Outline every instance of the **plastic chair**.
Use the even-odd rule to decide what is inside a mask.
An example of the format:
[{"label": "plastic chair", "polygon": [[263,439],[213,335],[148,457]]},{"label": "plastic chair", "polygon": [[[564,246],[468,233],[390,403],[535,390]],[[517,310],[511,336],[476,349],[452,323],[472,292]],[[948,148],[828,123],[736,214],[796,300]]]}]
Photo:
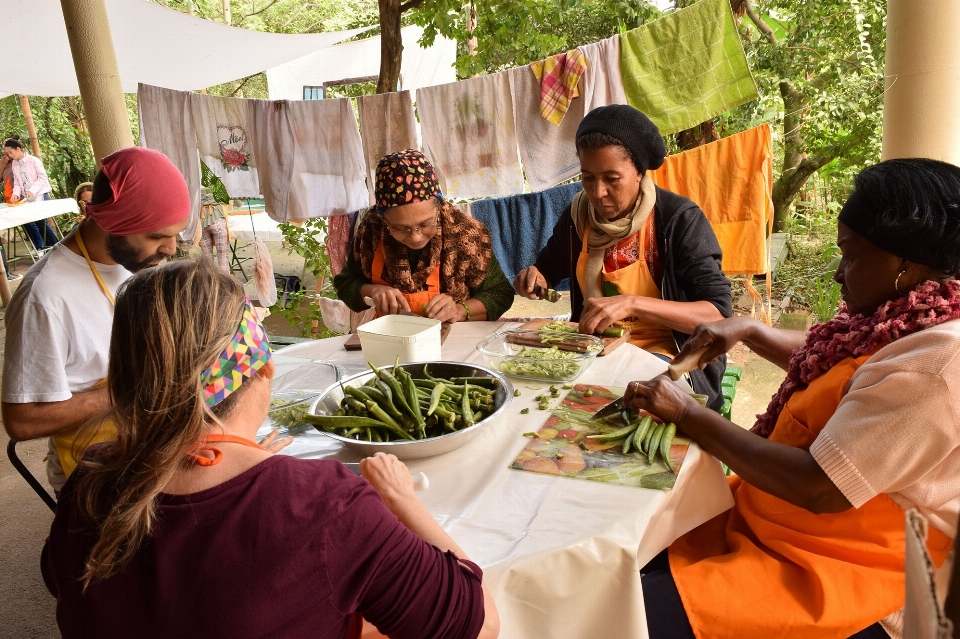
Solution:
[{"label": "plastic chair", "polygon": [[19,458],[16,452],[16,441],[10,440],[7,447],[7,455],[11,463],[18,472],[50,509],[55,513],[57,501],[50,495],[40,482],[27,468]]}]

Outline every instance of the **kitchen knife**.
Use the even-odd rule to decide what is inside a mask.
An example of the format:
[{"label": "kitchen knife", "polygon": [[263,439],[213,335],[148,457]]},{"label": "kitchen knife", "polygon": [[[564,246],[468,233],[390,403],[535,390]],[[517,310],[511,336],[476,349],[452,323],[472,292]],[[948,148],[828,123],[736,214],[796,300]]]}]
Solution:
[{"label": "kitchen knife", "polygon": [[624,397],[620,397],[593,414],[591,421],[603,419],[612,416],[620,414],[624,408]]},{"label": "kitchen knife", "polygon": [[[415,491],[422,491],[429,488],[429,479],[424,473],[420,472],[412,476]],[[360,467],[359,463],[346,463],[345,461],[344,465],[349,470],[360,477]]]},{"label": "kitchen knife", "polygon": [[691,352],[682,358],[675,358],[668,366],[668,373],[673,381],[677,381],[685,374],[698,368],[700,360],[707,351],[709,347],[705,346]]},{"label": "kitchen knife", "polygon": [[538,284],[534,284],[533,293],[540,299],[556,303],[560,298],[560,294],[551,288],[545,288]]}]

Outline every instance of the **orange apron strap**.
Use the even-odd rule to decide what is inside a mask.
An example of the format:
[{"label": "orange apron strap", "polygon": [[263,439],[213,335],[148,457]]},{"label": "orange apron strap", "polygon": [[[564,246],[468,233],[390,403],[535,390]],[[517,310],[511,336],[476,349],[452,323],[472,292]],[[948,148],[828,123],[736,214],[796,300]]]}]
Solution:
[{"label": "orange apron strap", "polygon": [[[425,305],[435,296],[441,293],[440,286],[440,268],[438,263],[428,276],[426,282],[427,290],[414,293],[401,293],[408,303],[412,312],[424,316],[423,310]],[[381,240],[376,249],[371,269],[374,284],[381,285],[394,286],[383,279],[382,275],[385,264],[385,254],[383,250],[383,240]],[[377,317],[381,316],[378,310]]]}]

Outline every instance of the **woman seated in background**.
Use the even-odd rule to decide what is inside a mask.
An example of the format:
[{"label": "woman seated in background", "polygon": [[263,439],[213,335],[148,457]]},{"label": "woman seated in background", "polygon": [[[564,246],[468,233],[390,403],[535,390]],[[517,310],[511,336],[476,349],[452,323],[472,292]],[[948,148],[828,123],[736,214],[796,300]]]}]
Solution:
[{"label": "woman seated in background", "polygon": [[[630,343],[668,360],[675,356],[698,324],[719,320],[732,315],[730,284],[721,270],[721,250],[711,226],[695,202],[655,186],[646,172],[661,166],[667,153],[657,127],[641,112],[627,105],[609,105],[592,110],[581,122],[575,135],[583,189],[562,213],[546,246],[540,252],[535,264],[519,273],[513,282],[518,294],[534,299],[534,286],[553,287],[570,277],[572,317],[583,333],[596,334],[611,326],[630,328]],[[725,368],[725,357],[701,371],[694,371],[691,378],[695,392],[709,395],[708,406],[716,410],[722,406],[721,382]]]},{"label": "woman seated in background", "polygon": [[381,315],[409,312],[447,322],[478,320],[496,320],[513,305],[514,292],[492,251],[492,244],[486,227],[443,199],[433,166],[418,150],[406,150],[382,157],[376,170],[375,205],[362,218],[344,268],[333,280],[338,297],[354,311],[360,312],[373,305]]},{"label": "woman seated in background", "polygon": [[933,160],[907,159],[886,161],[862,171],[839,216],[838,244],[844,254],[835,275],[846,305],[832,320],[815,326],[807,333],[775,329],[744,317],[698,327],[683,351],[707,347],[700,364],[729,351],[738,341],[787,371],[786,379],[750,432],[703,408],[665,377],[628,385],[628,404],[670,421],[737,474],[731,480],[735,507],[682,537],[643,570],[642,584],[651,638],[733,637],[738,638],[901,637],[905,590],[905,509],[916,508],[930,521],[928,548],[938,569],[948,555],[960,512],[960,261],[960,167]]},{"label": "woman seated in background", "polygon": [[81,217],[86,216],[86,205],[89,204],[92,198],[93,190],[93,182],[83,182],[78,184],[74,191],[74,199],[77,201]]},{"label": "woman seated in background", "polygon": [[382,455],[360,462],[364,478],[356,477],[337,460],[304,460],[272,453],[256,445],[256,434],[268,411],[274,368],[265,332],[238,282],[209,263],[183,260],[144,270],[128,280],[118,297],[110,349],[108,384],[118,438],[92,449],[64,487],[41,562],[45,581],[57,600],[57,621],[64,637],[360,637],[361,615],[390,637],[495,637],[498,633],[498,615],[481,581],[481,572],[440,528],[414,494],[409,472],[395,457]]}]

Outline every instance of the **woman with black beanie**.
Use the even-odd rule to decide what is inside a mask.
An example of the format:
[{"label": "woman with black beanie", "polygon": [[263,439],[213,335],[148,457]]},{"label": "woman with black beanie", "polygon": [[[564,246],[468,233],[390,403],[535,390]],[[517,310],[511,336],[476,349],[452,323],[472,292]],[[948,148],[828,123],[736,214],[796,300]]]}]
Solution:
[{"label": "woman with black beanie", "polygon": [[[591,334],[615,325],[631,329],[630,343],[669,361],[677,354],[697,325],[732,316],[730,284],[721,269],[722,252],[712,229],[697,203],[656,186],[646,172],[661,166],[667,153],[657,127],[641,111],[626,105],[609,105],[592,110],[583,119],[576,133],[576,146],[580,162],[583,188],[557,222],[553,234],[534,265],[518,273],[513,285],[519,294],[534,299],[534,286],[551,287],[570,277],[572,319],[580,322],[580,331]],[[722,405],[721,382],[725,365],[724,358],[690,374],[696,392],[709,395],[708,406],[718,410]]]}]

